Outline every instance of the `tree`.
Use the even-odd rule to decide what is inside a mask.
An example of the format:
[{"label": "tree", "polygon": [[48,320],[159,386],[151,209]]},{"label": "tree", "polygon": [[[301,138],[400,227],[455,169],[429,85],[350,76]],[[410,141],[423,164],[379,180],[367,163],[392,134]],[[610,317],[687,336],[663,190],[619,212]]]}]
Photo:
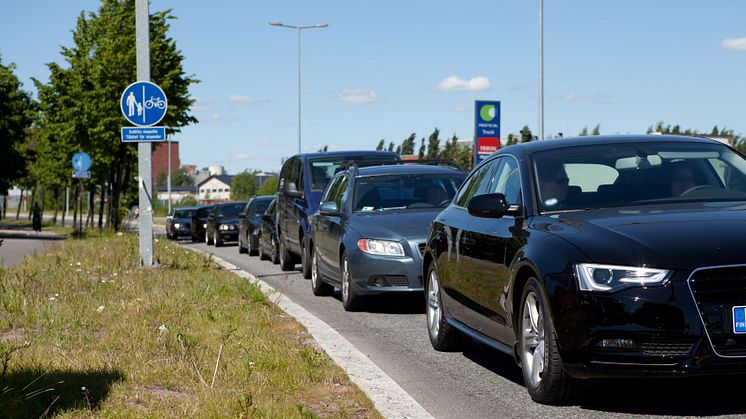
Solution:
[{"label": "tree", "polygon": [[579,133],[578,135],[581,136],[588,136],[588,128],[586,127],[584,127]]},{"label": "tree", "polygon": [[597,124],[594,128],[591,134],[595,136],[600,135],[600,124]]},{"label": "tree", "polygon": [[234,176],[231,182],[231,199],[236,201],[241,200],[247,200],[252,196],[256,195],[257,189],[254,174],[245,170],[241,173]]},{"label": "tree", "polygon": [[395,145],[393,141],[389,143],[387,150],[390,151],[394,151],[394,149]]},{"label": "tree", "polygon": [[0,60],[0,194],[6,194],[8,189],[12,186],[13,182],[23,177],[26,170],[24,148],[27,137],[27,132],[33,121],[35,105],[27,92],[21,90],[22,84],[14,74],[15,64],[4,66]]},{"label": "tree", "polygon": [[515,145],[513,144],[518,144],[518,138],[512,133],[508,135],[506,146]]},{"label": "tree", "polygon": [[410,136],[403,141],[400,149],[398,149],[399,154],[404,155],[414,155],[414,150],[416,138],[416,134],[412,133]]},{"label": "tree", "polygon": [[276,195],[277,191],[279,177],[273,177],[266,180],[265,181],[262,186],[257,192],[257,195]]},{"label": "tree", "polygon": [[385,144],[385,140],[383,139],[381,139],[378,144],[376,148],[377,151],[380,151],[384,149]]},{"label": "tree", "polygon": [[425,139],[423,138],[422,137],[420,147],[418,153],[418,158],[420,159],[424,159],[425,153],[426,152]]},{"label": "tree", "polygon": [[524,126],[520,132],[521,136],[521,143],[524,143],[529,142],[533,140],[533,135],[529,127],[527,126],[528,125]]},{"label": "tree", "polygon": [[[119,227],[119,208],[123,199],[136,199],[137,185],[133,179],[137,161],[137,145],[121,143],[119,132],[122,122],[118,102],[111,99],[119,96],[126,86],[136,80],[136,70],[134,18],[135,10],[134,2],[125,0],[103,0],[97,12],[80,15],[73,33],[73,47],[62,47],[61,53],[67,65],[49,64],[51,79],[45,86],[36,81],[40,94],[44,116],[39,125],[41,140],[50,143],[39,147],[56,155],[84,151],[91,155],[93,161],[92,178],[88,183],[90,189],[95,185],[111,190],[109,213],[110,226]],[[169,100],[168,112],[161,123],[169,135],[179,131],[181,127],[198,121],[188,113],[194,102],[188,90],[191,85],[198,82],[193,76],[185,74],[182,63],[184,58],[172,38],[168,37],[169,20],[174,18],[169,10],[150,14],[150,29],[151,80],[163,88]]]},{"label": "tree", "polygon": [[426,158],[430,159],[438,159],[440,156],[440,148],[439,129],[436,127],[429,137],[428,140],[428,146]]}]

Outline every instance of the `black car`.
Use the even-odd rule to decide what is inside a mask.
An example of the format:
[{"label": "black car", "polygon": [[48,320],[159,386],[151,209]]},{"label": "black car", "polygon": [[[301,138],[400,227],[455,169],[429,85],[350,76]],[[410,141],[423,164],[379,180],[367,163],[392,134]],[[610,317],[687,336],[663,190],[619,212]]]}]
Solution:
[{"label": "black car", "polygon": [[270,204],[265,213],[260,216],[262,221],[259,234],[259,256],[261,260],[271,260],[273,264],[279,264],[279,247],[277,239],[276,224],[276,212],[275,208],[276,204],[276,199],[273,199]]},{"label": "black car", "polygon": [[432,346],[440,351],[461,348],[467,336],[515,356],[522,367],[527,390],[536,402],[558,403],[573,395],[578,379],[746,373],[746,247],[746,158],[728,146],[708,139],[673,136],[596,136],[577,139],[548,140],[505,147],[474,169],[451,204],[434,221],[422,261],[426,279],[427,325]]},{"label": "black car", "polygon": [[178,208],[173,208],[166,220],[166,235],[168,239],[175,240],[182,236],[191,236],[191,223],[192,215],[196,212],[197,208],[195,207],[180,207]]},{"label": "black car", "polygon": [[197,207],[195,211],[192,215],[191,222],[191,238],[192,242],[198,242],[205,241],[205,230],[207,226],[207,221],[209,214],[213,207],[212,205],[206,205],[204,206]]},{"label": "black car", "polygon": [[218,247],[222,246],[225,242],[234,242],[238,241],[238,224],[239,220],[238,215],[243,210],[247,203],[246,201],[234,201],[232,202],[225,202],[214,204],[208,216],[205,235],[205,241],[207,245],[214,245]]},{"label": "black car", "polygon": [[258,254],[259,244],[258,239],[262,220],[261,215],[265,213],[270,203],[274,200],[274,196],[256,196],[249,200],[242,212],[239,215],[238,245],[239,253],[247,253],[251,256]]},{"label": "black car", "polygon": [[398,161],[399,157],[397,153],[386,151],[337,151],[333,152],[309,153],[296,155],[288,159],[282,167],[278,184],[277,203],[277,226],[280,254],[281,269],[285,271],[293,270],[296,262],[301,262],[304,277],[308,279],[311,275],[308,241],[310,237],[310,217],[317,211],[324,188],[345,162],[358,161]]},{"label": "black car", "polygon": [[454,168],[420,165],[394,165],[356,168],[341,172],[334,177],[323,195],[319,211],[313,218],[310,248],[311,255],[312,287],[314,295],[331,295],[335,286],[341,289],[343,307],[347,310],[359,310],[363,301],[361,296],[385,293],[422,292],[423,288],[421,251],[424,247],[430,226],[436,215],[449,204],[465,177],[465,173]]}]

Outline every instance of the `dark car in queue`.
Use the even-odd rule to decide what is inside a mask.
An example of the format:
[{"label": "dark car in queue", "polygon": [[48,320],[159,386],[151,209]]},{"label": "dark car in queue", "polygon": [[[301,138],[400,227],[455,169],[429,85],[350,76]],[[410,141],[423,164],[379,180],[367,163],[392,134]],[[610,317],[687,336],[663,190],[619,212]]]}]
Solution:
[{"label": "dark car in queue", "polygon": [[352,162],[391,162],[400,160],[399,154],[388,151],[335,151],[333,152],[305,153],[296,155],[287,160],[282,166],[278,183],[276,210],[281,270],[288,271],[294,269],[296,263],[301,263],[303,276],[307,279],[311,277],[308,241],[310,237],[310,217],[317,211],[323,191],[333,176],[339,171],[343,165]]},{"label": "dark car in queue", "polygon": [[427,327],[432,346],[438,350],[458,350],[470,337],[514,356],[522,367],[525,384],[532,399],[542,403],[561,403],[572,397],[580,379],[670,377],[706,374],[746,374],[746,247],[746,158],[728,146],[709,139],[655,135],[651,136],[601,136],[533,142],[503,148],[474,169],[451,204],[434,221],[423,258]]},{"label": "dark car in queue", "polygon": [[200,242],[205,241],[205,232],[207,225],[207,221],[209,214],[213,207],[213,205],[206,205],[204,206],[196,207],[196,211],[192,214],[191,223],[191,238],[192,242]]},{"label": "dark car in queue", "polygon": [[312,290],[315,295],[331,295],[336,287],[341,289],[343,307],[347,310],[359,310],[364,302],[363,296],[384,293],[419,292],[423,290],[421,256],[432,220],[450,201],[465,178],[465,173],[454,168],[420,165],[392,165],[371,167],[353,168],[336,175],[325,192],[318,213],[313,217],[311,247]]},{"label": "dark car in queue", "polygon": [[222,246],[226,242],[238,242],[238,233],[239,213],[246,207],[247,201],[234,201],[232,202],[223,202],[214,204],[208,216],[205,237],[206,244],[218,247]]},{"label": "dark car in queue", "polygon": [[262,220],[261,215],[265,213],[270,203],[276,198],[273,196],[253,196],[248,202],[243,210],[239,215],[238,244],[239,253],[247,253],[251,256],[257,255],[259,247],[258,239]]},{"label": "dark car in queue", "polygon": [[276,199],[273,199],[270,203],[265,213],[261,215],[261,221],[262,220],[259,232],[259,256],[261,260],[269,260],[274,264],[279,264],[279,247],[277,238],[276,221]]},{"label": "dark car in queue", "polygon": [[181,207],[177,208],[173,208],[166,220],[166,235],[168,239],[176,240],[180,237],[191,236],[191,222],[192,216],[198,208],[195,207]]}]

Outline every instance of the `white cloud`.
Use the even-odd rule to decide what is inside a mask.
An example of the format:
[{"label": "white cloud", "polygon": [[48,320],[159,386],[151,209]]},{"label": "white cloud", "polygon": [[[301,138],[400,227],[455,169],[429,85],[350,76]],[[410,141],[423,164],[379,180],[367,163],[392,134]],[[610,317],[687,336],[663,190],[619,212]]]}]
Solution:
[{"label": "white cloud", "polygon": [[218,113],[213,113],[212,116],[212,120],[218,122],[230,123],[235,121],[235,119],[228,117],[222,115]]},{"label": "white cloud", "polygon": [[726,49],[733,51],[746,52],[746,36],[741,38],[726,38],[721,41],[721,46]]},{"label": "white cloud", "polygon": [[572,92],[565,95],[561,96],[561,100],[568,102],[578,102],[582,100],[582,95],[579,94],[574,92]]},{"label": "white cloud", "polygon": [[435,87],[437,90],[445,92],[454,91],[482,91],[489,90],[491,86],[490,80],[486,77],[479,76],[467,80],[456,76],[451,76],[439,82]]},{"label": "white cloud", "polygon": [[249,96],[241,95],[233,95],[229,97],[230,101],[235,103],[248,104],[253,104],[258,103],[256,99]]},{"label": "white cloud", "polygon": [[358,89],[354,90],[350,89],[347,89],[337,94],[337,98],[342,101],[356,103],[374,103],[378,101],[379,97],[373,91],[367,90]]}]

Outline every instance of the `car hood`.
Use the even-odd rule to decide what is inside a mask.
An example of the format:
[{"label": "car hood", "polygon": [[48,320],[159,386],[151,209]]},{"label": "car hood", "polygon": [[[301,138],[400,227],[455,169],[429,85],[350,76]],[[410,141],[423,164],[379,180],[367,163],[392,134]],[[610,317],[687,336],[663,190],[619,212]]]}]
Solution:
[{"label": "car hood", "polygon": [[219,224],[228,225],[236,225],[239,223],[239,219],[237,218],[227,218],[227,217],[219,220]]},{"label": "car hood", "polygon": [[191,218],[172,218],[172,222],[177,223],[186,223],[191,222]]},{"label": "car hood", "polygon": [[350,219],[350,227],[359,233],[362,237],[380,239],[387,239],[398,240],[402,238],[410,239],[413,238],[422,238],[423,240],[427,237],[432,221],[439,213],[441,209],[421,209],[423,210],[394,211],[363,213],[354,213]]},{"label": "car hood", "polygon": [[536,217],[531,221],[531,228],[559,236],[571,243],[588,256],[591,262],[690,270],[698,267],[737,264],[746,264],[746,249],[743,245],[746,240],[746,203],[740,202],[683,204],[591,210]]}]

